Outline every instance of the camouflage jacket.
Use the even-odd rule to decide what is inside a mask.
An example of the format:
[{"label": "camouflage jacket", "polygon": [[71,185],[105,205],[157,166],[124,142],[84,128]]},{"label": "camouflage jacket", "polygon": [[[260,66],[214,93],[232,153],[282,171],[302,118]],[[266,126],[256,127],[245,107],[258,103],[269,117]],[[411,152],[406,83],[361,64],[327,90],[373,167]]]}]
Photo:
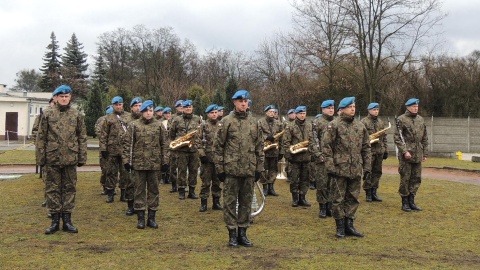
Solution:
[{"label": "camouflage jacket", "polygon": [[[368,116],[362,119],[361,121],[365,126],[367,130],[369,135],[370,135],[379,131],[385,128],[385,126],[383,122],[380,118],[376,117],[371,116],[373,115],[368,115]],[[372,155],[382,154],[388,151],[387,144],[387,137],[386,133],[379,137],[379,141],[376,143],[371,144],[371,151]]]},{"label": "camouflage jacket", "polygon": [[199,131],[189,140],[191,141],[193,140],[191,147],[185,146],[171,151],[182,152],[188,152],[192,153],[198,151],[199,144],[201,143],[201,138],[198,136],[200,131],[201,122],[201,118],[197,115],[192,114],[188,115],[184,114],[175,117],[170,124],[168,134],[170,142],[171,141],[178,139],[187,134],[195,130]]},{"label": "camouflage jacket", "polygon": [[[258,123],[263,135],[263,141],[265,142],[267,137],[270,136],[274,136],[278,133],[284,130],[282,123],[278,120],[272,118],[271,120],[266,118],[268,118],[269,117],[264,117],[259,120]],[[279,153],[280,153],[281,141],[281,136],[278,141],[275,142],[279,145],[278,146],[277,148],[272,148],[266,151],[265,153],[265,157],[278,157]]]},{"label": "camouflage jacket", "polygon": [[217,120],[213,120],[209,119],[208,120],[203,123],[202,123],[200,131],[199,138],[201,142],[198,149],[200,157],[205,156],[208,158],[209,162],[213,162],[214,152],[214,143],[215,139],[218,129]]},{"label": "camouflage jacket", "polygon": [[123,120],[127,125],[132,122],[141,118],[142,114],[140,113],[131,112],[128,114],[124,114]]},{"label": "camouflage jacket", "polygon": [[35,142],[40,122],[40,120],[42,116],[43,113],[41,114],[36,115],[32,128],[31,135],[30,139],[34,142]]},{"label": "camouflage jacket", "polygon": [[322,139],[323,153],[325,157],[325,161],[327,172],[341,177],[354,178],[361,177],[364,171],[370,171],[371,165],[371,158],[369,138],[368,133],[364,125],[358,120],[351,117],[341,116],[336,118],[328,124],[327,129]]},{"label": "camouflage jacket", "polygon": [[256,171],[264,171],[264,165],[263,140],[261,130],[256,119],[248,113],[242,112],[236,112],[224,117],[218,124],[218,130],[214,145],[215,152],[214,161],[216,167],[217,173],[224,173],[238,177],[253,177]]},{"label": "camouflage jacket", "polygon": [[99,117],[96,122],[95,125],[95,133],[97,137],[99,137],[101,133],[102,126],[104,122],[107,115],[105,115],[100,117]]},{"label": "camouflage jacket", "polygon": [[168,163],[168,146],[165,135],[164,130],[161,126],[160,122],[153,118],[149,120],[142,118],[134,121],[129,124],[127,132],[124,137],[123,144],[122,158],[123,164],[130,163],[134,170],[160,170],[162,165]]},{"label": "camouflage jacket", "polygon": [[86,127],[84,121],[84,115],[77,110],[69,106],[62,106],[56,105],[54,108],[44,111],[41,118],[36,140],[36,155],[37,165],[43,166],[43,165],[66,166],[76,165],[80,163],[85,165],[87,158],[87,142]]},{"label": "camouflage jacket", "polygon": [[[322,114],[322,116],[314,120],[314,127],[316,130],[315,134],[316,133],[319,144],[319,150],[322,154],[323,153],[322,142],[321,144],[324,135],[326,131],[326,129],[328,125],[334,118],[333,116],[329,116],[324,114]],[[323,159],[325,158],[323,157],[322,157]]]},{"label": "camouflage jacket", "polygon": [[421,162],[423,157],[428,157],[428,140],[426,126],[423,118],[419,115],[414,115],[407,111],[404,114],[398,117],[399,126],[406,144],[405,146],[401,139],[398,128],[395,132],[394,139],[395,144],[398,148],[402,158],[405,159],[404,154],[408,151],[413,157],[408,161],[412,163],[417,163]]},{"label": "camouflage jacket", "polygon": [[[300,162],[310,162],[312,159],[312,155],[315,155],[316,157],[320,157],[320,153],[318,148],[315,143],[314,137],[313,135],[312,124],[306,120],[302,121],[295,119],[286,127],[286,131],[283,135],[281,152],[285,155],[285,158],[291,162],[299,163]],[[290,147],[294,145],[304,141],[308,141],[308,147],[307,151],[301,152],[293,155],[290,151]]]},{"label": "camouflage jacket", "polygon": [[122,143],[123,136],[127,129],[127,125],[123,118],[124,118],[124,113],[118,113],[114,112],[106,116],[104,123],[102,126],[99,138],[99,152],[108,151],[109,155],[116,156],[121,156],[123,148]]}]

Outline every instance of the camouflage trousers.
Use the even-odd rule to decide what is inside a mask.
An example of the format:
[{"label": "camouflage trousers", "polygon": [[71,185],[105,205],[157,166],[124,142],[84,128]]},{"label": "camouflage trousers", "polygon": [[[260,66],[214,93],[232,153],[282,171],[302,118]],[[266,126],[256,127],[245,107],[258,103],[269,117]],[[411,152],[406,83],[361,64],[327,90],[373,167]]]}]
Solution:
[{"label": "camouflage trousers", "polygon": [[158,210],[159,202],[159,190],[158,175],[159,171],[149,170],[141,170],[137,171],[135,170],[132,172],[133,176],[132,178],[134,183],[134,210],[144,210],[148,209],[156,211]]},{"label": "camouflage trousers", "polygon": [[261,181],[262,184],[273,183],[275,182],[278,172],[278,157],[265,157],[264,167],[265,171],[262,176]]},{"label": "camouflage trousers", "polygon": [[200,196],[200,198],[204,199],[208,199],[211,189],[212,195],[212,197],[219,197],[221,196],[221,192],[222,190],[220,186],[220,182],[217,177],[216,175],[215,164],[211,162],[201,164],[200,172],[200,176],[202,181]]},{"label": "camouflage trousers", "polygon": [[169,166],[169,178],[171,182],[176,182],[177,180],[177,174],[178,162],[177,153],[173,151],[170,151]]},{"label": "camouflage trousers", "polygon": [[135,186],[134,174],[134,170],[133,169],[130,173],[127,171],[125,171],[125,173],[127,181],[125,189],[126,189],[125,194],[125,198],[127,201],[134,200]]},{"label": "camouflage trousers", "polygon": [[310,162],[292,162],[289,164],[290,168],[290,192],[292,193],[307,194],[307,192],[309,188],[309,176]]},{"label": "camouflage trousers", "polygon": [[[199,157],[198,152],[177,152],[176,154],[178,159],[177,160],[178,171],[177,178],[177,182],[178,188],[186,188],[187,184],[191,187],[195,187],[197,183],[197,179],[199,164]],[[188,178],[188,184],[187,181],[187,176]],[[188,171],[188,176],[186,175]]]},{"label": "camouflage trousers", "polygon": [[125,189],[127,185],[128,181],[128,172],[124,168],[122,161],[121,156],[108,156],[105,167],[106,169],[106,178],[105,187],[109,190],[115,189],[118,182],[121,189]]},{"label": "camouflage trousers", "polygon": [[[224,204],[224,221],[228,229],[235,229],[238,227],[249,227],[250,223],[251,205],[252,205],[254,182],[254,177],[236,177],[231,175],[227,175],[224,184],[223,198]],[[237,211],[237,198],[238,200],[238,214]]]},{"label": "camouflage trousers", "polygon": [[382,174],[383,153],[381,154],[375,154],[371,156],[371,162],[372,166],[371,171],[371,179],[363,182],[363,189],[378,188],[379,186],[379,181],[382,175]]},{"label": "camouflage trousers", "polygon": [[399,162],[399,169],[398,169],[400,176],[399,194],[403,197],[407,196],[411,194],[416,195],[417,192],[421,184],[421,177],[422,163],[414,163],[406,162],[402,157]]},{"label": "camouflage trousers", "polygon": [[99,156],[99,163],[101,170],[100,184],[103,186],[105,186],[106,180],[106,159],[102,157],[101,153]]},{"label": "camouflage trousers", "polygon": [[44,166],[46,175],[45,184],[45,189],[47,206],[51,214],[52,213],[71,213],[75,206],[77,174],[76,165],[66,166],[53,166],[47,165]]},{"label": "camouflage trousers", "polygon": [[315,178],[317,190],[316,191],[317,202],[321,204],[324,204],[328,202],[332,202],[331,187],[332,178],[328,175],[326,168],[325,163],[319,163],[315,162],[315,172],[316,176]]},{"label": "camouflage trousers", "polygon": [[333,213],[333,217],[336,219],[342,219],[346,217],[354,219],[357,210],[359,205],[359,201],[358,200],[360,192],[361,182],[361,177],[353,178],[339,177],[337,176],[332,179],[332,195],[333,203],[332,207]]}]

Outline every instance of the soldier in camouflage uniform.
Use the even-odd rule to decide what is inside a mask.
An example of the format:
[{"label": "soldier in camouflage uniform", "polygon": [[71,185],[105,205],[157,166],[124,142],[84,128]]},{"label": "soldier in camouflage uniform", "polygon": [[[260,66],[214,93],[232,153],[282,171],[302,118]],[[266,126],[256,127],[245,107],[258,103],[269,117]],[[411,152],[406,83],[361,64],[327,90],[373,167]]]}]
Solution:
[{"label": "soldier in camouflage uniform", "polygon": [[[102,191],[101,195],[106,195],[107,191],[105,187],[106,177],[106,159],[103,158],[100,151],[99,152],[99,163],[101,170],[100,184],[102,185]],[[102,126],[104,122],[107,115],[113,113],[113,106],[109,105],[106,110],[105,115],[98,118],[95,124],[95,133],[97,137],[99,137],[101,132]]]},{"label": "soldier in camouflage uniform", "polygon": [[[306,106],[299,106],[295,109],[296,119],[288,125],[282,139],[282,146],[281,150],[285,157],[290,162],[290,191],[292,195],[292,207],[305,206],[310,208],[311,204],[307,202],[306,197],[309,187],[309,165],[311,161],[314,161],[320,157],[320,154],[314,140],[312,128],[312,124],[306,121]],[[308,146],[301,148],[306,148],[305,150],[297,153],[293,153],[290,151],[290,147],[304,141],[308,141]]]},{"label": "soldier in camouflage uniform", "polygon": [[[283,121],[283,129],[285,129],[289,124],[295,120],[295,109],[289,109],[287,112],[287,120],[285,121]],[[290,178],[291,172],[291,167],[288,161],[288,160],[285,159],[285,171],[287,178],[287,182],[289,183],[291,182]]]},{"label": "soldier in camouflage uniform", "polygon": [[[168,146],[170,142],[168,134],[170,120],[172,115],[172,111],[170,107],[165,107],[162,111],[162,119],[160,119],[161,125],[164,130],[165,138]],[[161,173],[162,180],[164,184],[166,184],[170,183],[170,168],[168,171],[164,172]],[[177,192],[176,187],[176,183],[171,183],[173,188],[169,191],[171,192]],[[171,158],[170,156],[169,161],[170,163]],[[170,155],[171,157],[171,152]]]},{"label": "soldier in camouflage uniform", "polygon": [[218,114],[217,121],[221,121],[223,118],[224,112],[224,108],[225,107],[221,106],[216,107],[218,108]]},{"label": "soldier in camouflage uniform", "polygon": [[[382,166],[383,160],[388,158],[387,138],[386,133],[378,137],[378,142],[371,143],[371,178],[364,181],[363,185],[366,195],[366,201],[369,202],[376,201],[381,202],[382,200],[377,194],[377,190],[379,186],[379,181],[382,175]],[[379,110],[379,103],[369,103],[368,108],[368,116],[362,119],[361,121],[365,126],[369,134],[370,135],[375,133],[386,128],[382,120],[378,118]]]},{"label": "soldier in camouflage uniform", "polygon": [[64,85],[57,88],[58,94],[56,106],[49,110],[44,112],[41,118],[36,140],[37,149],[36,154],[37,165],[41,166],[45,166],[46,173],[46,177],[45,181],[46,185],[47,205],[52,217],[52,221],[51,225],[45,232],[45,234],[52,234],[59,230],[59,220],[61,214],[63,222],[63,230],[72,233],[77,233],[78,229],[71,223],[71,213],[75,206],[76,187],[77,175],[76,166],[81,167],[86,163],[87,157],[87,140],[86,129],[84,121],[84,115],[70,106],[71,97],[71,87]]},{"label": "soldier in camouflage uniform", "polygon": [[[324,162],[321,162],[316,165],[316,179],[317,197],[317,201],[319,204],[319,217],[321,218],[332,217],[332,202],[331,187],[332,179],[328,174]],[[315,120],[316,132],[319,140],[321,143],[328,124],[330,122],[334,119],[335,109],[334,104],[334,100],[326,100],[321,103],[322,115]],[[320,143],[320,151],[323,152],[323,150]],[[318,160],[325,159],[322,158]]]},{"label": "soldier in camouflage uniform", "polygon": [[[265,170],[261,181],[263,185],[263,192],[265,196],[271,195],[272,196],[278,196],[274,188],[274,185],[278,171],[278,161],[283,158],[283,154],[281,154],[278,146],[270,149],[264,152],[265,156],[265,160],[264,164],[265,166]],[[271,144],[275,143],[280,146],[280,140],[275,140],[274,136],[278,133],[282,132],[284,128],[282,124],[279,120],[275,119],[275,111],[276,109],[274,105],[268,105],[264,110],[266,116],[258,121],[260,127],[262,131],[264,142],[268,141]]]},{"label": "soldier in camouflage uniform", "polygon": [[421,183],[421,171],[422,167],[421,162],[427,161],[428,151],[428,140],[426,126],[423,118],[418,113],[418,106],[419,100],[415,98],[411,98],[405,103],[407,111],[396,119],[397,128],[394,137],[394,141],[399,151],[399,171],[401,179],[399,189],[399,193],[402,198],[402,210],[408,212],[413,210],[421,211],[422,209],[417,206],[414,199]]},{"label": "soldier in camouflage uniform", "polygon": [[336,236],[342,238],[348,235],[363,237],[363,234],[357,231],[353,225],[355,217],[359,204],[358,198],[360,191],[362,171],[365,179],[369,178],[371,165],[370,154],[370,146],[368,133],[364,125],[355,118],[355,97],[348,97],[341,100],[339,107],[340,116],[329,123],[322,139],[322,147],[326,162],[326,167],[327,171],[334,179],[332,185],[333,207],[333,217],[335,218],[337,230]]},{"label": "soldier in camouflage uniform", "polygon": [[[171,188],[170,193],[176,193],[178,190],[177,183],[178,163],[178,159],[177,154],[175,151],[171,151],[170,154],[170,159],[169,163],[170,167],[169,174],[169,178],[172,185],[172,190]],[[182,116],[183,112],[183,100],[177,100],[174,106],[175,110],[175,114],[171,114],[170,117],[167,122],[168,128],[169,126],[168,130],[170,130],[171,124],[175,117],[180,116]],[[169,132],[167,135],[169,140],[170,139]]]},{"label": "soldier in camouflage uniform", "polygon": [[137,229],[145,229],[145,212],[148,207],[148,213],[147,226],[156,229],[158,225],[155,220],[155,216],[159,205],[159,191],[158,174],[162,171],[168,170],[168,166],[167,162],[168,158],[168,148],[165,138],[164,130],[161,126],[161,123],[154,118],[153,102],[150,99],[144,102],[139,110],[141,114],[141,118],[130,123],[125,138],[123,147],[122,158],[124,166],[127,171],[133,170],[134,190],[134,208],[138,218]]},{"label": "soldier in camouflage uniform", "polygon": [[105,185],[107,192],[107,196],[106,202],[110,203],[114,202],[115,188],[117,184],[119,172],[120,169],[124,170],[122,164],[121,158],[122,148],[122,140],[127,128],[127,126],[123,119],[124,115],[123,106],[123,97],[117,96],[112,99],[112,105],[114,109],[113,113],[106,116],[99,138],[99,150],[102,156],[106,161],[106,180]]},{"label": "soldier in camouflage uniform", "polygon": [[207,208],[208,199],[211,189],[213,202],[212,207],[213,210],[223,210],[220,201],[221,192],[222,190],[215,170],[213,146],[214,140],[218,129],[217,122],[218,124],[217,117],[218,113],[216,104],[211,104],[206,108],[205,112],[208,118],[207,121],[202,122],[199,138],[201,138],[201,142],[198,146],[199,155],[201,163],[200,172],[202,183],[200,195],[201,201],[200,212],[205,212]]},{"label": "soldier in camouflage uniform", "polygon": [[[235,109],[233,113],[223,118],[219,124],[219,128],[214,146],[215,150],[215,165],[218,179],[224,183],[224,189],[223,193],[224,205],[224,218],[229,234],[229,247],[235,247],[239,245],[250,247],[254,244],[247,238],[246,231],[250,224],[250,217],[254,186],[254,182],[259,180],[261,173],[264,169],[263,138],[257,120],[250,115],[247,111],[248,101],[250,96],[247,90],[238,90],[232,97]],[[237,211],[237,200],[238,202],[238,214]]]},{"label": "soldier in camouflage uniform", "polygon": [[155,119],[160,121],[163,120],[163,109],[165,109],[161,106],[156,106],[158,107],[155,107],[154,111],[155,115]]},{"label": "soldier in camouflage uniform", "polygon": [[[191,199],[198,199],[198,197],[195,193],[195,189],[197,182],[197,177],[199,165],[198,146],[198,139],[199,141],[198,132],[189,140],[195,142],[190,146],[184,146],[177,149],[170,149],[173,154],[174,152],[177,159],[178,172],[177,177],[178,185],[179,199],[184,200],[185,198],[185,191],[187,184],[189,188],[188,195],[187,197]],[[195,130],[199,131],[201,123],[201,120],[199,116],[193,114],[193,100],[187,100],[182,104],[183,108],[183,114],[174,118],[170,126],[169,133],[169,137],[171,141],[178,139]],[[188,184],[187,182],[187,170],[188,171]]]}]

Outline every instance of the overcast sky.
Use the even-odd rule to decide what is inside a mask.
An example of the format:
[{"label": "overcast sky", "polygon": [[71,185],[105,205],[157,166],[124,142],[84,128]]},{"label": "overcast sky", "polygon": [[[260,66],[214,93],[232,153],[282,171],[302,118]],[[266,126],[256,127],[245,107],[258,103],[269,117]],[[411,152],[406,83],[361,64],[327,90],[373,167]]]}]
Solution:
[{"label": "overcast sky", "polygon": [[[85,54],[94,55],[96,51],[96,42],[99,35],[121,27],[129,30],[140,23],[150,29],[171,26],[180,38],[189,40],[194,43],[201,54],[204,49],[227,49],[237,51],[253,51],[261,41],[272,36],[276,32],[288,32],[291,28],[292,0],[138,0],[132,1],[118,0],[114,1],[106,0],[61,1],[57,0],[1,0],[0,9],[0,83],[12,87],[18,71],[25,69],[39,69],[43,63],[42,59],[50,40],[50,33],[55,32],[61,53],[74,32],[83,45]],[[480,48],[480,0],[444,0],[443,11],[449,15],[443,22],[443,40],[442,51],[455,55],[462,56]],[[88,63],[93,66],[91,57]]]}]

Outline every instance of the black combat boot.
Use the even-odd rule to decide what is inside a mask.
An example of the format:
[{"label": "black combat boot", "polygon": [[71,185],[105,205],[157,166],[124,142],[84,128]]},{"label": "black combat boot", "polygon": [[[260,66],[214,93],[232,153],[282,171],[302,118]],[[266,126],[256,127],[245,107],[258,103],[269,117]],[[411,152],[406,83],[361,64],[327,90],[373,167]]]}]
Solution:
[{"label": "black combat boot", "polygon": [[319,218],[325,218],[327,217],[326,213],[327,209],[327,205],[325,204],[321,204],[320,202],[319,207]]},{"label": "black combat boot", "polygon": [[421,211],[424,210],[416,205],[414,200],[415,196],[414,194],[410,194],[408,198],[409,205],[411,210]]},{"label": "black combat boot", "polygon": [[148,214],[147,226],[151,228],[157,229],[158,228],[158,224],[157,224],[155,219],[156,211],[154,210],[149,209]]},{"label": "black combat boot", "polygon": [[114,198],[115,190],[113,189],[111,190],[107,190],[107,197],[106,202],[108,203],[112,203],[114,202]]},{"label": "black combat boot", "polygon": [[173,193],[174,193],[178,191],[176,181],[172,181],[171,183],[172,185],[172,189],[168,192]]},{"label": "black combat boot", "polygon": [[292,207],[298,207],[299,205],[299,194],[297,193],[292,193]]},{"label": "black combat boot", "polygon": [[279,196],[279,194],[275,192],[274,187],[274,183],[269,183],[268,186],[268,194],[272,196]]},{"label": "black combat boot", "polygon": [[201,205],[199,211],[200,212],[206,212],[207,208],[207,199],[205,198],[201,198]]},{"label": "black combat boot", "polygon": [[185,200],[185,188],[178,188],[179,198],[181,200]]},{"label": "black combat boot", "polygon": [[62,213],[63,228],[63,232],[64,231],[71,233],[78,233],[78,229],[72,224],[71,219],[71,213]]},{"label": "black combat boot", "polygon": [[164,173],[163,176],[164,185],[165,184],[169,184],[170,183],[169,178],[170,178],[168,173]]},{"label": "black combat boot", "polygon": [[337,219],[335,220],[336,224],[336,237],[339,238],[344,238],[345,236],[345,223],[344,219]]},{"label": "black combat boot", "polygon": [[120,201],[125,202],[127,201],[125,195],[126,195],[126,191],[125,189],[121,189]]},{"label": "black combat boot", "polygon": [[252,247],[253,245],[253,244],[247,237],[246,232],[247,228],[245,227],[239,227],[238,230],[238,236],[237,241],[239,245],[247,247]]},{"label": "black combat boot", "polygon": [[263,192],[264,196],[268,196],[269,189],[268,188],[268,184],[262,184]]},{"label": "black combat boot", "polygon": [[229,241],[228,246],[231,247],[236,247],[238,246],[237,235],[237,230],[235,229],[228,229],[229,233]]},{"label": "black combat boot", "polygon": [[193,199],[198,199],[198,197],[195,193],[195,187],[189,186],[188,198]]},{"label": "black combat boot", "polygon": [[409,200],[409,196],[402,196],[402,210],[406,212],[411,212],[412,209],[410,207]]},{"label": "black combat boot", "polygon": [[298,205],[301,206],[309,207],[312,205],[306,201],[306,194],[300,194],[299,197],[299,201]]},{"label": "black combat boot", "polygon": [[345,234],[347,235],[359,237],[364,237],[364,235],[356,230],[353,225],[354,221],[352,218],[349,218],[345,217],[346,226],[345,227]]},{"label": "black combat boot", "polygon": [[332,217],[333,215],[332,207],[333,203],[331,202],[327,202],[326,207],[326,216],[328,217]]},{"label": "black combat boot", "polygon": [[372,202],[372,189],[370,188],[366,189],[365,188],[366,196],[366,202]]},{"label": "black combat boot", "polygon": [[373,188],[371,189],[372,191],[372,201],[382,202],[383,201],[379,196],[378,198],[377,192],[377,188]]},{"label": "black combat boot", "polygon": [[137,213],[138,221],[137,225],[137,229],[144,229],[145,227],[145,210],[137,210],[136,213]]},{"label": "black combat boot", "polygon": [[59,230],[60,217],[60,213],[51,213],[52,218],[51,216],[52,221],[51,225],[47,229],[45,232],[45,234],[52,234]]},{"label": "black combat boot", "polygon": [[223,210],[223,208],[220,203],[220,197],[213,197],[213,202],[212,209],[215,210]]},{"label": "black combat boot", "polygon": [[127,203],[127,210],[125,214],[128,216],[131,216],[135,214],[134,207],[134,200],[128,200]]}]

